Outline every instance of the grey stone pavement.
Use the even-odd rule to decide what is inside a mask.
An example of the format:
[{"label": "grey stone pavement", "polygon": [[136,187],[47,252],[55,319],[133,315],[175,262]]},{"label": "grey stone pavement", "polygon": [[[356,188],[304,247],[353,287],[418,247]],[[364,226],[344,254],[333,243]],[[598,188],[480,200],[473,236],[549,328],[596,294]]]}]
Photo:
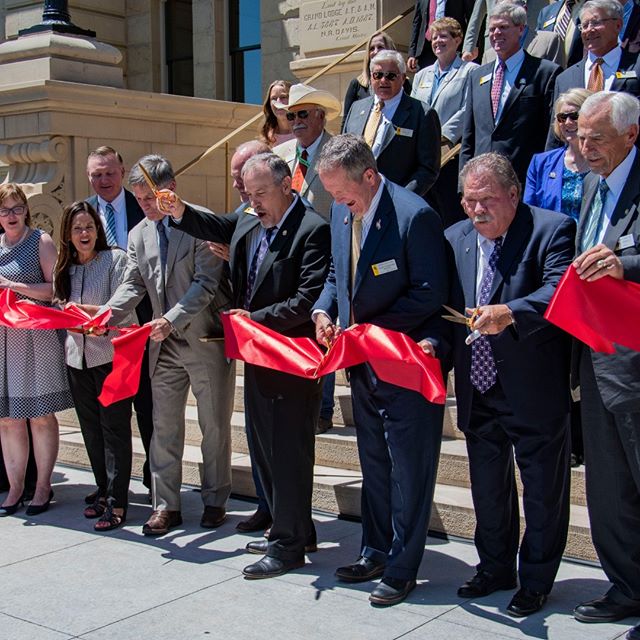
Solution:
[{"label": "grey stone pavement", "polygon": [[143,486],[134,480],[127,526],[109,533],[94,533],[93,522],[82,517],[82,498],[93,486],[90,472],[58,466],[54,474],[56,501],[46,514],[28,519],[23,512],[0,520],[0,640],[127,639],[148,640],[237,639],[316,639],[498,640],[506,638],[534,638],[560,640],[622,639],[633,620],[607,625],[587,625],[576,622],[570,614],[576,602],[600,595],[608,586],[598,568],[564,562],[548,603],[540,613],[517,621],[504,612],[512,593],[503,591],[472,603],[456,597],[456,587],[472,574],[477,554],[469,543],[429,538],[416,589],[405,603],[386,609],[372,608],[367,599],[373,583],[349,586],[335,582],[333,569],[357,558],[361,525],[321,514],[314,515],[321,547],[304,568],[270,580],[246,581],[241,574],[242,568],[257,558],[244,553],[244,545],[256,536],[237,534],[235,524],[255,508],[250,502],[232,500],[228,521],[216,531],[199,528],[201,505],[197,491],[183,489],[183,526],[156,540],[141,535],[141,526],[150,512]]}]

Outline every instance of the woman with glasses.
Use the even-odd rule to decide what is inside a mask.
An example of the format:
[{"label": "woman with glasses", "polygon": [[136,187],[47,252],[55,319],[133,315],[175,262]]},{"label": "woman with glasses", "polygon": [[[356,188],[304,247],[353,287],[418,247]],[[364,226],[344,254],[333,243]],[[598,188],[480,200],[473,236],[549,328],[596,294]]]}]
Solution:
[{"label": "woman with glasses", "polygon": [[565,146],[534,155],[528,169],[523,199],[525,203],[569,215],[577,221],[579,217],[582,200],[582,185],[584,177],[589,170],[587,162],[580,152],[578,136],[578,116],[580,108],[591,92],[581,88],[574,88],[560,95],[554,106],[554,117],[553,130],[555,135]]},{"label": "woman with glasses", "polygon": [[[132,456],[131,425],[132,400],[128,398],[104,408],[98,400],[105,379],[112,369],[113,347],[109,336],[86,336],[81,333],[67,331],[65,347],[67,370],[82,434],[98,488],[95,502],[84,509],[85,518],[98,519],[93,529],[102,532],[117,528],[125,522],[127,508]],[[97,213],[87,202],[78,201],[64,209],[60,231],[60,252],[54,271],[54,286],[56,297],[61,302],[82,304],[84,308],[96,312],[108,301],[122,281],[127,261],[126,253],[117,247],[109,247],[103,226]],[[136,322],[135,315],[131,315],[121,324],[128,325]]]},{"label": "woman with glasses", "polygon": [[[73,406],[63,362],[63,347],[57,331],[49,330],[11,329],[0,325],[0,347],[5,366],[0,367],[0,435],[4,460],[10,488],[0,508],[0,517],[15,514],[24,503],[25,474],[29,450],[26,420],[30,420],[37,471],[36,491],[25,513],[29,516],[39,515],[47,510],[53,497],[51,478],[58,451],[58,424],[55,413]],[[18,299],[26,299],[43,306],[49,306],[52,298],[52,274],[57,255],[55,245],[49,235],[30,226],[30,215],[25,194],[17,184],[8,183],[0,186],[0,222],[5,232],[0,239],[0,289],[10,289]]]},{"label": "woman with glasses", "polygon": [[287,105],[291,83],[283,80],[274,80],[269,87],[263,105],[263,112],[265,120],[261,129],[261,139],[272,148],[295,137],[291,130],[291,123],[288,121],[286,108],[279,107],[278,104]]}]

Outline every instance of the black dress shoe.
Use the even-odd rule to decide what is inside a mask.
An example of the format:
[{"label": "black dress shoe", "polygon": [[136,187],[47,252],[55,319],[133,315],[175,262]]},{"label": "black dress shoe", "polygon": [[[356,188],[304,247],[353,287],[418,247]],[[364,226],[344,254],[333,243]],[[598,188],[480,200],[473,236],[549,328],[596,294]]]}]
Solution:
[{"label": "black dress shoe", "polygon": [[391,578],[383,578],[371,593],[369,599],[372,605],[381,606],[391,606],[399,603],[403,601],[411,591],[416,587],[416,580],[403,580]]},{"label": "black dress shoe", "polygon": [[205,506],[200,523],[200,526],[204,528],[216,528],[223,524],[226,519],[226,510],[222,507]]},{"label": "black dress shoe", "polygon": [[272,520],[270,513],[262,510],[257,510],[254,514],[246,520],[239,522],[236,526],[236,530],[243,532],[263,531],[271,526]]},{"label": "black dress shoe", "polygon": [[481,568],[474,576],[460,587],[457,592],[458,596],[464,598],[472,598],[483,597],[499,590],[507,590],[515,588],[517,585],[516,576],[505,577],[497,577]]},{"label": "black dress shoe", "polygon": [[575,619],[582,622],[595,623],[599,623],[614,622],[629,617],[640,615],[640,603],[628,604],[622,604],[615,601],[606,593],[603,597],[586,602],[579,605],[574,609],[574,615]]},{"label": "black dress shoe", "polygon": [[383,576],[385,565],[384,563],[377,563],[371,559],[361,556],[356,563],[338,568],[335,572],[335,576],[342,581],[355,583],[368,581]]},{"label": "black dress shoe", "polygon": [[[267,540],[258,540],[256,541],[252,541],[247,544],[245,548],[249,553],[263,555],[267,554],[269,544]],[[316,543],[312,543],[305,546],[304,553],[312,553],[317,552],[318,548]]]},{"label": "black dress shoe", "polygon": [[540,610],[547,600],[547,595],[543,593],[537,592],[522,586],[516,593],[507,607],[507,613],[513,617],[524,617],[532,614]]},{"label": "black dress shoe", "polygon": [[626,640],[640,640],[640,624],[632,628],[628,631],[626,636]]},{"label": "black dress shoe", "polygon": [[54,496],[53,490],[51,490],[48,499],[45,503],[39,505],[29,504],[24,513],[28,516],[34,516],[39,515],[47,511]]},{"label": "black dress shoe", "polygon": [[287,562],[270,556],[264,556],[261,560],[244,568],[243,573],[246,579],[262,579],[280,576],[291,570],[303,567],[305,563],[304,558],[296,561]]}]

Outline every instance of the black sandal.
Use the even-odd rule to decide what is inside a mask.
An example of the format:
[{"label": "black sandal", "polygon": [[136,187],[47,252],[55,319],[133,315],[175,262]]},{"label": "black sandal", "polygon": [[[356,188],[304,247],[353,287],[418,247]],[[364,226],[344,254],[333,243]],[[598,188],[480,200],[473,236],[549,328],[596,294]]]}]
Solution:
[{"label": "black sandal", "polygon": [[90,519],[100,518],[105,512],[106,508],[106,501],[104,497],[96,497],[95,501],[90,505],[85,508],[83,512],[85,518]]},{"label": "black sandal", "polygon": [[117,528],[125,524],[126,520],[126,510],[123,510],[122,514],[115,514],[111,505],[107,505],[103,514],[94,526],[94,530],[101,532],[109,531]]}]

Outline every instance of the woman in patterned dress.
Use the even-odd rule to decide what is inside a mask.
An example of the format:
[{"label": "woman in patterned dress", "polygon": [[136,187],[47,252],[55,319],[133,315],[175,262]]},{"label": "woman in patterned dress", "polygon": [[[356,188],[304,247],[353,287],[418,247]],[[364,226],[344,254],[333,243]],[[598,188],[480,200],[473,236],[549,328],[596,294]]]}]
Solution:
[{"label": "woman in patterned dress", "polygon": [[[93,527],[97,531],[106,531],[117,528],[125,522],[132,460],[131,426],[132,398],[104,407],[97,401],[105,379],[112,369],[113,347],[109,336],[87,336],[78,332],[68,331],[65,346],[65,355],[71,389],[84,441],[90,460],[98,489],[95,501],[84,509],[85,518],[99,518]],[[79,201],[67,207],[63,213],[60,235],[60,252],[54,272],[54,286],[56,297],[59,301],[79,303],[85,310],[95,313],[112,295],[122,281],[127,261],[126,253],[117,247],[109,247],[103,226],[95,210],[87,202]],[[124,325],[136,323],[135,315],[131,315],[125,320]]]},{"label": "woman in patterned dress", "polygon": [[[58,423],[54,413],[73,406],[63,362],[63,348],[58,333],[53,330],[31,330],[0,327],[0,433],[4,460],[10,485],[10,489],[0,508],[0,516],[13,515],[23,504],[24,481],[29,449],[26,421],[30,419],[36,463],[38,472],[36,489],[32,500],[26,511],[27,515],[37,515],[47,510],[53,497],[51,477],[58,450]],[[0,186],[0,223],[4,230],[0,243],[0,288],[12,290],[18,299],[28,299],[38,304],[49,305],[52,298],[52,274],[57,255],[55,246],[49,234],[30,227],[30,216],[25,194],[17,184],[8,183]]]}]

